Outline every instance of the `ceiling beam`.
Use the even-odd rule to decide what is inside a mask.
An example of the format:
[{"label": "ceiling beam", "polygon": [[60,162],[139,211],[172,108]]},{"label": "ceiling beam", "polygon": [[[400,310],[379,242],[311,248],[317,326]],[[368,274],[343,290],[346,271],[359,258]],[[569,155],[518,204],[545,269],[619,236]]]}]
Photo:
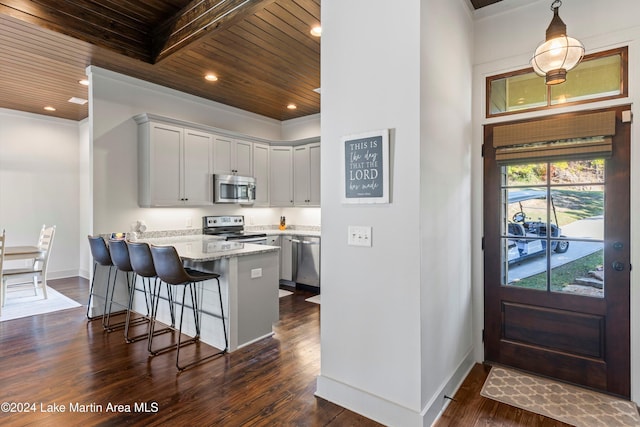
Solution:
[{"label": "ceiling beam", "polygon": [[154,32],[152,44],[152,51],[153,62],[157,63],[198,40],[205,35],[224,30],[245,18],[266,7],[276,0],[193,0],[178,13],[163,24]]}]

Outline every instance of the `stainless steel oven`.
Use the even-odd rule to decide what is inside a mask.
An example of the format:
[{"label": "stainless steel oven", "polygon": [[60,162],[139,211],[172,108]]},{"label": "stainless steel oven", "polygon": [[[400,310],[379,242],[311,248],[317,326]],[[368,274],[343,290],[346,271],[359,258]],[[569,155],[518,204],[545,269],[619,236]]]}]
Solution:
[{"label": "stainless steel oven", "polygon": [[225,240],[241,243],[262,244],[266,244],[266,233],[244,231],[244,217],[241,215],[228,215],[226,216],[207,216],[203,217],[203,233],[209,235],[214,235],[220,237]]}]

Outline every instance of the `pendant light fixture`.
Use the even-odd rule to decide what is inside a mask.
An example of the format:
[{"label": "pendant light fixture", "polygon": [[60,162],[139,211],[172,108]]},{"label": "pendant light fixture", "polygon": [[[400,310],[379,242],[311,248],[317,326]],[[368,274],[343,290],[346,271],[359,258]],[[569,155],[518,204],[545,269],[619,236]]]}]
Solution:
[{"label": "pendant light fixture", "polygon": [[559,0],[555,0],[550,7],[554,14],[550,24],[546,31],[546,38],[545,42],[538,46],[531,61],[534,71],[541,76],[545,76],[545,81],[547,85],[553,85],[563,83],[566,79],[567,72],[577,66],[584,54],[584,47],[580,41],[567,36],[566,31],[566,25],[559,16],[558,10],[563,3]]}]

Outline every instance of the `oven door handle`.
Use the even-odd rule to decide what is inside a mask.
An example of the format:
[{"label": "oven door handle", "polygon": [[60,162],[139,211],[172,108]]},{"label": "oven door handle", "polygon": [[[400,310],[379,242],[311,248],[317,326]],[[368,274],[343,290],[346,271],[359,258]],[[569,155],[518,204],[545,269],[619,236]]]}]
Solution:
[{"label": "oven door handle", "polygon": [[266,244],[266,237],[261,237],[263,238],[254,238],[242,239],[238,239],[228,240],[231,241],[235,241],[241,243],[248,243],[261,242],[265,242]]}]

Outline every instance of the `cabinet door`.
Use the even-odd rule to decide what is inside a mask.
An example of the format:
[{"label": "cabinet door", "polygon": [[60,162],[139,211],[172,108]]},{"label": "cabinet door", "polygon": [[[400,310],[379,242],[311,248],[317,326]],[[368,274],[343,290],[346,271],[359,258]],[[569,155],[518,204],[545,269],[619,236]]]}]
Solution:
[{"label": "cabinet door", "polygon": [[233,174],[232,154],[234,143],[233,139],[216,136],[214,141],[213,168],[214,174],[227,175]]},{"label": "cabinet door", "polygon": [[281,247],[280,254],[281,270],[280,279],[290,281],[292,281],[293,276],[292,273],[292,237],[284,235],[281,238]]},{"label": "cabinet door", "polygon": [[320,199],[321,189],[320,185],[321,181],[320,160],[320,143],[315,143],[313,144],[309,144],[309,205],[314,206],[320,206]]},{"label": "cabinet door", "polygon": [[271,206],[293,206],[292,156],[293,154],[292,147],[286,147],[276,146],[270,148],[270,178],[269,182],[270,186],[270,200]]},{"label": "cabinet door", "polygon": [[232,153],[232,165],[235,174],[242,176],[254,176],[253,167],[253,145],[251,142],[235,140]]},{"label": "cabinet door", "polygon": [[293,177],[294,199],[294,204],[298,206],[303,205],[309,205],[309,150],[308,146],[295,146],[293,156]]},{"label": "cabinet door", "polygon": [[210,162],[213,140],[213,135],[193,130],[185,129],[184,136],[183,163],[184,170],[183,174],[184,180],[184,189],[183,196],[185,204],[200,206],[213,204],[212,187],[212,170]]},{"label": "cabinet door", "polygon": [[253,147],[253,175],[256,179],[256,198],[253,206],[269,206],[269,145],[265,144],[259,144],[255,143]]},{"label": "cabinet door", "polygon": [[150,177],[149,181],[150,201],[150,206],[173,206],[181,204],[182,194],[181,150],[183,138],[183,128],[157,123],[150,123],[149,141],[149,169]]}]

